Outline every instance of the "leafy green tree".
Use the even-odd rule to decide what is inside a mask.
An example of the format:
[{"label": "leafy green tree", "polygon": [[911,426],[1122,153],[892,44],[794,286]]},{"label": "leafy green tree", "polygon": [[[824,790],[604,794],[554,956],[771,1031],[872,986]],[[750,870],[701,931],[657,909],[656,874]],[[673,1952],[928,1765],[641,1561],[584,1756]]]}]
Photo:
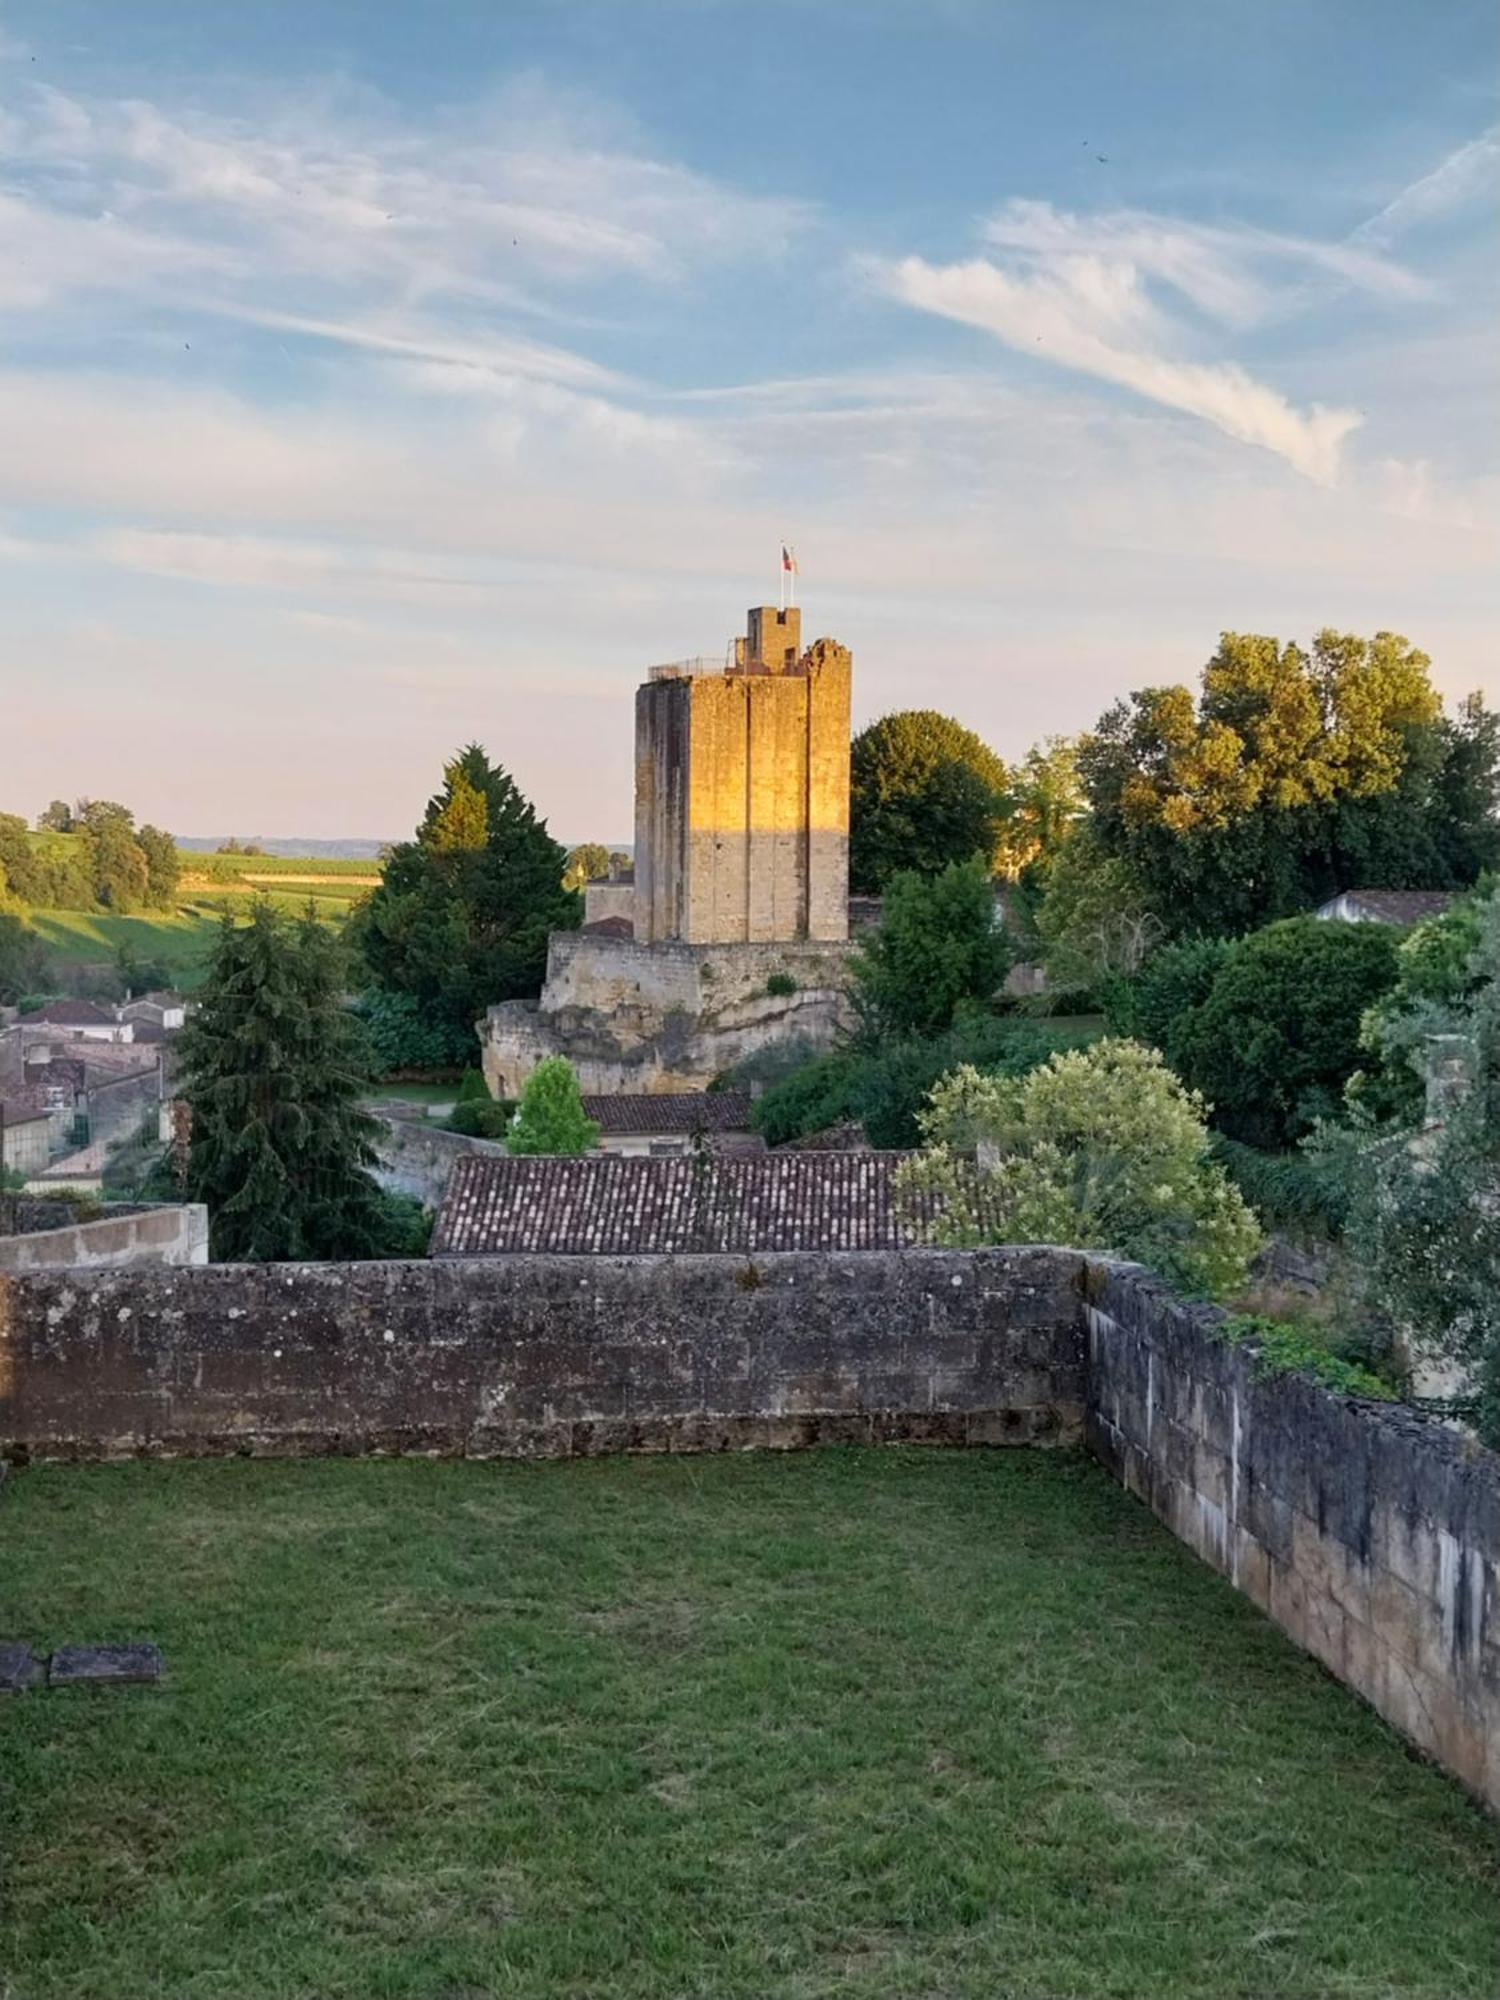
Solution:
[{"label": "leafy green tree", "polygon": [[1077,744],[1072,738],[1054,737],[1031,749],[1021,765],[1012,769],[1009,778],[1010,812],[1002,826],[997,851],[997,869],[1011,880],[1021,880],[1029,871],[1044,867],[1082,825],[1087,807],[1078,768]]},{"label": "leafy green tree", "polygon": [[1347,1106],[1363,1123],[1409,1125],[1420,1117],[1423,1102],[1425,1045],[1432,1034],[1452,1031],[1461,1009],[1471,1000],[1486,976],[1480,949],[1488,907],[1495,894],[1495,879],[1487,876],[1470,895],[1458,898],[1449,909],[1415,926],[1398,945],[1396,978],[1392,986],[1366,1010],[1360,1027],[1361,1063],[1344,1090]]},{"label": "leafy green tree", "polygon": [[111,911],[127,913],[148,904],[150,893],[149,863],[135,831],[133,813],[113,801],[91,801],[80,805],[78,819],[91,882],[97,902]]},{"label": "leafy green tree", "polygon": [[577,1155],[590,1151],[597,1141],[601,1127],[585,1115],[577,1074],[565,1057],[551,1057],[538,1064],[524,1083],[516,1114],[505,1134],[505,1142],[512,1155],[552,1154]]},{"label": "leafy green tree", "polygon": [[1384,924],[1327,922],[1305,917],[1279,921],[1235,942],[1227,951],[1205,998],[1171,1029],[1169,1036],[1184,1079],[1212,1103],[1215,1123],[1233,1138],[1269,1149],[1288,1148],[1339,1107],[1345,1084],[1361,1062],[1361,1017],[1396,983],[1398,937]]},{"label": "leafy green tree", "polygon": [[115,967],[124,999],[130,999],[145,993],[171,988],[173,976],[172,970],[163,960],[139,959],[127,941],[120,945],[115,954]]},{"label": "leafy green tree", "polygon": [[55,980],[52,960],[41,939],[18,915],[0,910],[0,1004],[14,1005],[23,999],[47,989]]},{"label": "leafy green tree", "polygon": [[72,810],[64,800],[53,800],[37,820],[37,830],[67,834],[75,830]]},{"label": "leafy green tree", "polygon": [[1468,965],[1465,996],[1448,1013],[1449,1049],[1459,1051],[1470,1082],[1433,1130],[1364,1144],[1359,1148],[1355,1203],[1348,1234],[1359,1247],[1371,1298],[1414,1356],[1455,1364],[1476,1393],[1479,1435],[1491,1446],[1500,1449],[1500,897],[1491,895],[1479,907],[1479,939]]},{"label": "leafy green tree", "polygon": [[978,856],[950,864],[930,879],[915,872],[900,872],[886,886],[881,922],[854,958],[855,997],[869,1033],[878,1037],[906,1033],[935,1036],[949,1027],[960,1008],[986,1008],[1000,986],[1010,961],[1006,934],[997,926],[994,885],[987,861]]},{"label": "leafy green tree", "polygon": [[1197,1009],[1206,1001],[1233,945],[1227,940],[1215,938],[1189,938],[1162,947],[1151,956],[1133,980],[1120,983],[1110,994],[1109,1014],[1111,1030],[1137,1038],[1159,1049],[1171,1067],[1180,1070],[1183,1060],[1183,1034]]},{"label": "leafy green tree", "polygon": [[772,1145],[784,1144],[840,1124],[858,1123],[875,1148],[909,1150],[920,1142],[919,1118],[931,1090],[943,1076],[966,1063],[988,1074],[1022,1075],[1061,1049],[1087,1043],[1090,1033],[1020,1016],[961,1013],[946,1032],[936,1037],[903,1036],[866,1047],[845,1047],[806,1057],[795,1069],[770,1084],[752,1108],[752,1122]]},{"label": "leafy green tree", "polygon": [[360,1107],[370,1079],[363,1030],[341,1002],[341,960],[328,930],[310,915],[294,922],[260,901],[243,925],[225,917],[194,1010],[179,1038],[181,1089],[192,1119],[183,1193],[209,1206],[211,1245],[216,1259],[255,1261],[360,1258],[385,1254],[390,1242],[391,1212],[373,1177],[375,1122]]},{"label": "leafy green tree", "polygon": [[1079,771],[1103,852],[1126,863],[1150,904],[1177,933],[1242,932],[1276,917],[1307,911],[1348,887],[1453,887],[1466,885],[1496,855],[1495,794],[1500,761],[1500,724],[1473,698],[1449,721],[1430,680],[1430,660],[1399,635],[1379,632],[1372,641],[1324,629],[1308,651],[1268,637],[1227,633],[1203,673],[1198,700],[1185,686],[1149,688],[1114,706],[1079,746]]},{"label": "leafy green tree", "polygon": [[588,882],[603,879],[609,874],[611,859],[610,851],[601,843],[589,842],[575,847],[568,852],[563,882],[564,887],[570,890],[582,890]]},{"label": "leafy green tree", "polygon": [[169,908],[175,903],[181,874],[181,860],[172,836],[150,824],[144,824],[137,831],[136,840],[144,856],[146,865],[146,901],[152,908]]},{"label": "leafy green tree", "polygon": [[433,1018],[414,995],[374,988],[360,994],[354,1007],[367,1032],[374,1068],[380,1077],[403,1071],[450,1070],[472,1059],[475,1041],[471,1027],[457,1028],[451,1021]]},{"label": "leafy green tree", "polygon": [[1040,886],[1040,901],[1033,918],[1041,959],[1054,993],[1089,992],[1112,980],[1132,977],[1166,933],[1166,925],[1127,862],[1107,852],[1087,828],[1064,843],[1034,875]]},{"label": "leafy green tree", "polygon": [[36,893],[39,886],[33,847],[25,820],[17,815],[0,812],[0,871],[10,896],[20,905],[35,905],[39,900]]},{"label": "leafy green tree", "polygon": [[920,710],[896,713],[875,722],[857,735],[851,747],[850,885],[862,893],[881,893],[896,874],[910,871],[929,876],[978,853],[995,858],[1008,808],[1009,775],[1001,759],[972,731],[938,711]]},{"label": "leafy green tree", "polygon": [[1021,1241],[1062,1243],[1138,1259],[1189,1291],[1224,1297],[1243,1286],[1261,1231],[1242,1197],[1212,1158],[1202,1102],[1184,1087],[1155,1052],[1129,1040],[1105,1040],[1086,1050],[1061,1053],[1020,1079],[986,1076],[967,1066],[938,1083],[923,1121],[925,1149],[902,1168],[898,1183],[909,1194],[936,1193],[942,1201],[934,1240],[954,1246]]},{"label": "leafy green tree", "polygon": [[561,887],[565,855],[509,777],[472,744],[445,768],[443,789],[431,800],[414,840],[398,845],[389,856],[381,883],[351,919],[350,932],[379,989],[411,997],[428,1021],[451,1031],[472,1059],[474,1023],[489,1004],[538,993],[544,973],[549,931],[577,927],[582,900]]}]

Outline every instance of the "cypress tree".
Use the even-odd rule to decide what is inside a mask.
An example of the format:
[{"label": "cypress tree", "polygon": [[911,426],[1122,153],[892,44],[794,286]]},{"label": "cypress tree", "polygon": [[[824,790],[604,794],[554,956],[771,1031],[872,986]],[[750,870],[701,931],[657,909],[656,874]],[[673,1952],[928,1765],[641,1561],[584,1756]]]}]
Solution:
[{"label": "cypress tree", "polygon": [[369,1173],[376,1124],[359,1106],[369,1075],[362,1027],[341,1003],[339,946],[313,915],[291,921],[261,901],[243,926],[225,918],[195,1010],[181,1034],[181,1094],[191,1110],[191,1133],[184,1178],[185,1195],[208,1205],[213,1255],[231,1262],[375,1257],[390,1238],[387,1200]]}]

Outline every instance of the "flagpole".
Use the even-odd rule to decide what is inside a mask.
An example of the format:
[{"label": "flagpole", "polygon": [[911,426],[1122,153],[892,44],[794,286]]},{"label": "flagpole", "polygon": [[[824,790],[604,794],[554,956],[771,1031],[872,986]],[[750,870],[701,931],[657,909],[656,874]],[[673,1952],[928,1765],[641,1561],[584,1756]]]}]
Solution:
[{"label": "flagpole", "polygon": [[786,609],[787,574],[785,560],[785,542],[780,545],[778,560],[779,593],[778,608],[783,611]]}]

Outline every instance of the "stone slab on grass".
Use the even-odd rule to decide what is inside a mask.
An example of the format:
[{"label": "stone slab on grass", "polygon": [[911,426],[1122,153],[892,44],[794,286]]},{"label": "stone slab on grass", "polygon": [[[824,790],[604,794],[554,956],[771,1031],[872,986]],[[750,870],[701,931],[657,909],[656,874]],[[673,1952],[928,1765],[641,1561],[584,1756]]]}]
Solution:
[{"label": "stone slab on grass", "polygon": [[152,1642],[95,1646],[76,1645],[59,1648],[51,1656],[48,1672],[49,1685],[53,1687],[86,1684],[98,1685],[160,1681],[163,1666],[160,1649]]},{"label": "stone slab on grass", "polygon": [[0,1691],[19,1692],[38,1684],[44,1676],[44,1663],[35,1655],[30,1647],[23,1643],[0,1642]]}]

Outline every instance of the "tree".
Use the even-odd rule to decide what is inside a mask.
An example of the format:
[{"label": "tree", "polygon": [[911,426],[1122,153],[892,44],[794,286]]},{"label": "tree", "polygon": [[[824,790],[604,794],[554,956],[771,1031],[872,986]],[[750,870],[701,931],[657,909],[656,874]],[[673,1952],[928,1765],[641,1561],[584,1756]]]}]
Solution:
[{"label": "tree", "polygon": [[1035,918],[1041,958],[1053,991],[1088,991],[1111,979],[1132,977],[1166,933],[1166,926],[1127,862],[1107,853],[1087,828],[1068,840],[1038,871],[1041,895]]},{"label": "tree", "polygon": [[1344,1091],[1347,1106],[1363,1123],[1409,1125],[1420,1117],[1424,1093],[1424,1052],[1430,1034],[1452,1031],[1454,1020],[1487,977],[1480,950],[1488,908],[1495,895],[1495,878],[1486,878],[1467,896],[1457,899],[1447,910],[1415,926],[1398,945],[1395,983],[1366,1010],[1360,1025],[1361,1067],[1352,1074]]},{"label": "tree", "polygon": [[1001,759],[973,732],[938,711],[922,710],[896,713],[875,722],[856,736],[851,747],[850,885],[862,893],[882,893],[895,874],[908,871],[930,876],[977,853],[994,858],[1007,809],[1008,772]]},{"label": "tree", "polygon": [[1359,1065],[1361,1018],[1390,989],[1397,977],[1397,934],[1382,924],[1326,922],[1306,917],[1276,922],[1230,945],[1204,999],[1173,1026],[1169,1037],[1183,1078],[1210,1100],[1216,1124],[1232,1138],[1270,1149],[1288,1148],[1338,1108],[1346,1082]]},{"label": "tree", "polygon": [[75,830],[72,810],[64,800],[54,799],[37,818],[37,831],[48,831],[66,834]]},{"label": "tree", "polygon": [[914,872],[898,872],[887,884],[881,922],[854,958],[855,996],[871,1036],[911,1033],[933,1036],[947,1029],[961,1009],[987,1007],[1001,984],[1009,963],[1009,948],[1004,932],[997,927],[994,887],[987,860],[979,856],[949,865],[931,879]]},{"label": "tree", "polygon": [[1072,738],[1052,737],[1029,751],[1023,764],[1010,772],[1010,814],[1002,825],[997,850],[997,869],[1011,880],[1020,880],[1029,871],[1046,865],[1081,825],[1086,812],[1086,802],[1079,774],[1077,744]]},{"label": "tree", "polygon": [[1277,917],[1307,911],[1346,887],[1457,887],[1469,882],[1496,851],[1494,808],[1500,725],[1473,699],[1449,722],[1429,678],[1430,660],[1397,634],[1378,633],[1372,641],[1324,629],[1307,652],[1269,637],[1226,633],[1202,675],[1198,700],[1185,686],[1148,688],[1112,708],[1079,746],[1079,769],[1102,851],[1127,863],[1150,903],[1180,932],[1241,932]]},{"label": "tree", "polygon": [[30,905],[37,901],[36,893],[39,883],[33,848],[25,821],[18,815],[0,812],[0,871],[10,896],[21,905]]},{"label": "tree", "polygon": [[135,832],[133,813],[112,800],[80,803],[78,821],[89,875],[96,900],[102,906],[119,914],[142,908],[149,900],[149,863]]},{"label": "tree", "polygon": [[524,1084],[516,1113],[505,1134],[505,1144],[513,1155],[551,1154],[578,1155],[591,1151],[599,1136],[600,1126],[585,1115],[577,1074],[565,1057],[551,1057],[538,1064]]},{"label": "tree", "polygon": [[40,937],[17,915],[0,909],[0,1004],[12,1005],[47,988],[53,979],[52,961]]},{"label": "tree", "polygon": [[179,1038],[181,1094],[189,1109],[192,1127],[182,1191],[209,1207],[212,1250],[216,1259],[259,1261],[369,1257],[382,1254],[390,1241],[391,1211],[368,1169],[374,1163],[375,1122],[359,1106],[370,1079],[363,1030],[341,1003],[340,959],[333,938],[311,914],[293,922],[259,901],[244,925],[224,919],[194,1011]]},{"label": "tree", "polygon": [[1478,943],[1469,960],[1463,998],[1429,1025],[1446,1027],[1468,1073],[1468,1086],[1434,1130],[1364,1144],[1357,1155],[1356,1196],[1348,1234],[1359,1245],[1370,1299],[1418,1355],[1457,1364],[1477,1392],[1478,1429],[1485,1443],[1500,1449],[1500,898],[1492,895],[1480,906]]},{"label": "tree", "polygon": [[1199,1007],[1206,1001],[1232,947],[1230,941],[1216,938],[1190,938],[1157,949],[1133,979],[1119,984],[1110,995],[1109,1015],[1111,1028],[1158,1048],[1174,1071],[1183,1068],[1183,1033]]},{"label": "tree", "polygon": [[480,746],[471,745],[445,767],[443,789],[432,798],[415,838],[393,848],[380,884],[351,919],[350,932],[379,989],[409,996],[432,1024],[445,1026],[472,1056],[474,1022],[490,1004],[538,993],[545,969],[548,933],[576,927],[581,917],[581,899],[561,887],[565,855],[504,771],[491,764]]},{"label": "tree", "polygon": [[568,853],[563,881],[564,887],[570,890],[581,890],[588,882],[603,879],[609,875],[612,858],[610,852],[602,843],[592,842],[576,846]]},{"label": "tree", "polygon": [[1261,1232],[1243,1198],[1210,1155],[1203,1103],[1174,1076],[1157,1053],[1129,1040],[1104,1040],[1087,1049],[1061,1053],[1020,1079],[985,1076],[971,1067],[960,1068],[936,1086],[922,1121],[926,1145],[897,1177],[907,1198],[936,1194],[940,1200],[933,1240],[959,1248],[986,1242],[1054,1242],[1140,1259],[1186,1290],[1222,1297],[1243,1286]]},{"label": "tree", "polygon": [[138,830],[136,838],[146,862],[146,901],[153,907],[164,908],[171,907],[175,900],[181,873],[181,862],[173,837],[150,824],[143,824]]}]

